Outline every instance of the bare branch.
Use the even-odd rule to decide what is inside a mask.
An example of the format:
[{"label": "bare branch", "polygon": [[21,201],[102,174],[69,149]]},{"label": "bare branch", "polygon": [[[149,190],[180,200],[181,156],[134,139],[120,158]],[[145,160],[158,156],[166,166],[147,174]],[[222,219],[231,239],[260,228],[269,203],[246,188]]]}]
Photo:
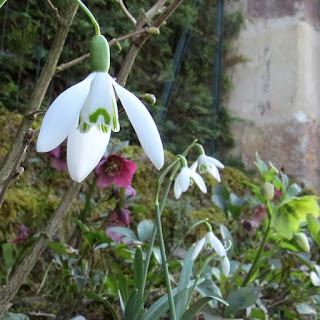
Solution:
[{"label": "bare branch", "polygon": [[136,20],[133,16],[128,10],[124,4],[123,0],[117,0],[117,1],[119,4],[121,8],[124,13],[129,19],[133,24],[134,25],[136,24]]},{"label": "bare branch", "polygon": [[45,1],[51,12],[54,17],[55,17],[59,24],[62,24],[63,21],[59,13],[57,8],[52,4],[51,0],[45,0]]},{"label": "bare branch", "polygon": [[161,9],[165,4],[168,1],[166,0],[158,0],[154,5],[154,6],[149,9],[146,13],[147,14],[145,14],[148,19],[152,19]]}]

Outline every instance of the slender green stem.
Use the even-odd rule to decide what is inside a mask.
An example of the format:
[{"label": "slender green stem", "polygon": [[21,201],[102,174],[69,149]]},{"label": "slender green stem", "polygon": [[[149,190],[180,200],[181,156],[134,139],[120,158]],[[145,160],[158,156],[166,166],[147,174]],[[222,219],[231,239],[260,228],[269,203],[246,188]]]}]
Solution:
[{"label": "slender green stem", "polygon": [[0,8],[5,4],[7,0],[0,0]]},{"label": "slender green stem", "polygon": [[165,251],[165,247],[162,230],[161,220],[161,216],[160,212],[159,205],[155,205],[156,217],[156,225],[157,225],[159,241],[160,245],[160,250],[162,261],[162,265],[164,273],[168,296],[169,303],[170,307],[170,319],[172,320],[176,320],[175,307],[170,279],[168,267],[168,264]]},{"label": "slender green stem", "polygon": [[260,256],[265,246],[266,242],[267,241],[270,229],[271,220],[269,218],[268,225],[268,226],[265,232],[261,243],[258,251],[253,262],[249,271],[241,286],[243,287],[247,285],[256,269],[257,265],[259,262]]},{"label": "slender green stem", "polygon": [[80,0],[75,0],[79,5],[81,8],[87,15],[91,21],[94,26],[96,35],[100,35],[100,29],[99,25],[97,21],[91,12],[84,3]]}]

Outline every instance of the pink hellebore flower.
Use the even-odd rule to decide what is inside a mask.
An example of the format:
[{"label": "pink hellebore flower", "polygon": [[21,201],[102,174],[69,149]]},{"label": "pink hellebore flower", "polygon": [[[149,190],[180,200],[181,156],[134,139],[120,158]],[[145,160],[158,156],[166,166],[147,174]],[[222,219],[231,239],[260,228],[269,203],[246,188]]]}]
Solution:
[{"label": "pink hellebore flower", "polygon": [[129,225],[131,221],[130,217],[131,211],[127,208],[120,208],[122,209],[115,210],[111,213],[110,220],[110,225],[106,228],[106,232],[109,237],[115,241],[120,242],[123,236],[123,235],[109,228],[112,227],[125,227]]},{"label": "pink hellebore flower", "polygon": [[66,157],[65,148],[61,147],[61,144],[54,149],[52,151],[48,152],[48,154],[52,160],[51,161],[51,167],[59,171],[67,169],[67,162]]},{"label": "pink hellebore flower", "polygon": [[12,243],[17,244],[21,243],[28,239],[33,233],[32,231],[30,234],[28,227],[24,225],[21,225],[19,228],[19,235],[11,241]]},{"label": "pink hellebore flower", "polygon": [[95,171],[97,175],[97,185],[101,188],[106,188],[113,184],[121,188],[126,188],[130,186],[132,181],[133,176],[137,169],[136,164],[132,161],[128,160],[124,157],[116,154],[112,154],[107,157],[103,157],[102,159],[96,168]]}]

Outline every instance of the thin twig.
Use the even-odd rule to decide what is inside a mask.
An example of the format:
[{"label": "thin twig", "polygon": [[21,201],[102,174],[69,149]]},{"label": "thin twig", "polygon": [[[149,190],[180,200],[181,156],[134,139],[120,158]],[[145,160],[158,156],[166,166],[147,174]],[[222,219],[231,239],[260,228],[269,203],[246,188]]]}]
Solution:
[{"label": "thin twig", "polygon": [[51,0],[45,0],[46,3],[50,10],[52,14],[60,25],[61,23],[62,25],[63,21],[61,17],[57,8],[52,4]]},{"label": "thin twig", "polygon": [[56,319],[56,316],[53,314],[46,313],[40,312],[28,312],[29,315],[32,316],[44,317],[49,318]]},{"label": "thin twig", "polygon": [[166,0],[158,0],[154,5],[154,6],[149,9],[146,13],[147,14],[145,14],[148,19],[150,19],[154,17],[161,9],[165,4],[168,1]]},{"label": "thin twig", "polygon": [[[66,63],[64,63],[60,65],[56,68],[56,73],[63,71],[76,65],[82,62],[90,57],[90,55],[91,54],[87,53],[73,60]],[[112,39],[109,43],[109,46],[112,46],[116,44],[116,43],[130,38],[141,34],[150,32],[150,27],[140,30],[136,31],[117,38]]]},{"label": "thin twig", "polygon": [[124,13],[129,19],[133,24],[134,25],[136,24],[136,20],[133,16],[128,10],[125,5],[124,6],[123,0],[117,0],[117,1],[119,4],[121,8]]}]

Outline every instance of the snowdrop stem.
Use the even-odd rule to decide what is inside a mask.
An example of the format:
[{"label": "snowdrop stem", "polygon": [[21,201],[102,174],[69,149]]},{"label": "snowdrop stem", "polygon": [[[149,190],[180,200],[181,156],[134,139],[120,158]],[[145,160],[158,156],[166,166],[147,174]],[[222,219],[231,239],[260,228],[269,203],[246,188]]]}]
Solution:
[{"label": "snowdrop stem", "polygon": [[187,166],[187,162],[186,158],[182,155],[179,155],[177,156],[179,159],[182,167],[187,167],[188,165]]},{"label": "snowdrop stem", "polygon": [[162,265],[164,273],[166,285],[168,293],[168,297],[170,309],[170,320],[176,320],[175,307],[170,279],[168,267],[168,264],[165,251],[165,247],[162,230],[161,219],[161,215],[159,207],[159,205],[155,205],[156,217],[156,223],[157,227],[160,246],[160,250],[162,262]]},{"label": "snowdrop stem", "polygon": [[203,146],[200,144],[196,143],[196,147],[198,148],[198,151],[200,155],[205,155],[205,152]]},{"label": "snowdrop stem", "polygon": [[76,0],[76,1],[79,5],[81,9],[85,12],[91,21],[95,29],[96,35],[100,35],[100,29],[99,25],[97,21],[91,12],[84,3],[80,0]]},{"label": "snowdrop stem", "polygon": [[0,0],[0,8],[5,4],[7,0]]}]

